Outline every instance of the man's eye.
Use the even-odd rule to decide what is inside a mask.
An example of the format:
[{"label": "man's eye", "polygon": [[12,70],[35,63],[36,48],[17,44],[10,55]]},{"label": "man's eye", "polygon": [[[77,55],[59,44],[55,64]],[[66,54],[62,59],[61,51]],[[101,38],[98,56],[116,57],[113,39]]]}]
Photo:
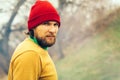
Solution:
[{"label": "man's eye", "polygon": [[45,25],[49,25],[49,23],[47,22],[45,22],[41,24]]},{"label": "man's eye", "polygon": [[56,26],[58,27],[60,25],[57,23],[53,25]]}]

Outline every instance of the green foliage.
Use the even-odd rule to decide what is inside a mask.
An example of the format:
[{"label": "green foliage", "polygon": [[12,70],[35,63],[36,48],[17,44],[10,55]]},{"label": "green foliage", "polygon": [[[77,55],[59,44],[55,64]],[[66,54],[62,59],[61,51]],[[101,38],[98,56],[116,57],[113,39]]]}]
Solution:
[{"label": "green foliage", "polygon": [[86,44],[78,49],[75,49],[73,53],[69,55],[65,58],[62,60],[56,63],[58,73],[59,77],[59,80],[120,80],[120,75],[119,77],[120,71],[120,52],[120,16],[119,18],[110,24],[107,30],[106,30],[101,33],[99,33],[91,38]]}]

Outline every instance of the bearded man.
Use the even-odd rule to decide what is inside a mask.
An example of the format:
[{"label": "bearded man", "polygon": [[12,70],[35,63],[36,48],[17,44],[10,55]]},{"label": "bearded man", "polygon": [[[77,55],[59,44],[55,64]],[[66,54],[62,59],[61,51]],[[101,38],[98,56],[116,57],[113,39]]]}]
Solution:
[{"label": "bearded man", "polygon": [[28,33],[29,37],[27,37],[24,41],[19,44],[14,52],[14,53],[11,59],[9,69],[8,76],[8,80],[58,80],[57,76],[57,72],[56,71],[55,66],[51,58],[48,53],[47,48],[52,46],[55,43],[58,30],[60,26],[60,17],[57,11],[52,5],[49,1],[45,0],[37,0],[33,6],[32,6],[28,20]]}]

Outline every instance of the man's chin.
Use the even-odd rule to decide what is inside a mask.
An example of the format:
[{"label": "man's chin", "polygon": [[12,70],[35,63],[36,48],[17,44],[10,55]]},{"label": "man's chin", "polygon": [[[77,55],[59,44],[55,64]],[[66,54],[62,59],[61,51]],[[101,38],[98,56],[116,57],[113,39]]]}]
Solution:
[{"label": "man's chin", "polygon": [[54,45],[56,40],[55,39],[53,40],[46,40],[46,44],[50,46]]},{"label": "man's chin", "polygon": [[47,43],[47,47],[50,47],[54,45],[56,43],[54,42],[50,43]]},{"label": "man's chin", "polygon": [[47,45],[46,47],[51,47],[55,44],[49,44],[51,45]]},{"label": "man's chin", "polygon": [[41,39],[37,39],[38,43],[41,47],[50,47],[54,45],[56,40],[55,39],[53,40]]}]

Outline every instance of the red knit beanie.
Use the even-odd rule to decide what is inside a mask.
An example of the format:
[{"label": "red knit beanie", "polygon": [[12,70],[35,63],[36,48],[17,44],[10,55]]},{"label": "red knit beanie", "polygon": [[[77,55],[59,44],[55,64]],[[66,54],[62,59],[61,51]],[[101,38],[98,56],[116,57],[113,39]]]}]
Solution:
[{"label": "red knit beanie", "polygon": [[28,22],[28,30],[30,30],[37,26],[38,25],[46,21],[57,21],[59,24],[60,27],[60,17],[57,11],[52,5],[51,3],[46,0],[37,0],[35,4],[32,6],[29,17]]}]

